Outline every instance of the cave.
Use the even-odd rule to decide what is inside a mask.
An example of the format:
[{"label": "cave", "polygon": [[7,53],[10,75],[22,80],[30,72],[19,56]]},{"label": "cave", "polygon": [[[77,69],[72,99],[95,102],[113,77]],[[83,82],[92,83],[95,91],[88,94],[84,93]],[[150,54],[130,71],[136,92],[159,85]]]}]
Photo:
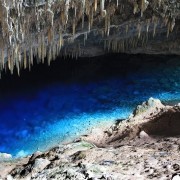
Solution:
[{"label": "cave", "polygon": [[0,7],[0,133],[0,172],[3,167],[1,163],[1,156],[7,155],[11,159],[26,158],[37,152],[45,152],[54,147],[64,145],[90,133],[94,127],[106,125],[127,120],[133,116],[133,110],[137,106],[151,97],[161,100],[165,108],[173,106],[171,110],[150,122],[142,124],[142,128],[149,136],[179,136],[179,112],[172,112],[173,108],[177,107],[180,99],[180,11],[180,2],[171,0],[0,0]]}]

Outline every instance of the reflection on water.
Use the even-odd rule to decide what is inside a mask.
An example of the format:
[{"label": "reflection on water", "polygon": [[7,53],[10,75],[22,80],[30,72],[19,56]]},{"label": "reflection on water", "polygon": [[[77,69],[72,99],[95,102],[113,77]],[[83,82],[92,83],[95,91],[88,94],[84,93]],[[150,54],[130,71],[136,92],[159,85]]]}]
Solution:
[{"label": "reflection on water", "polygon": [[[125,57],[126,60],[120,60],[119,56],[109,56],[97,62],[94,60],[84,62],[84,60],[79,60],[78,64],[72,66],[71,63],[64,65],[65,69],[56,67],[53,73],[45,71],[41,73],[41,77],[45,72],[44,79],[52,75],[52,77],[42,83],[41,78],[37,82],[38,76],[32,74],[35,78],[28,79],[25,74],[26,82],[22,80],[15,80],[14,85],[22,84],[27,88],[15,88],[9,85],[6,80],[2,80],[1,84],[0,105],[0,152],[7,152],[16,155],[22,155],[30,153],[39,149],[44,150],[64,140],[68,140],[88,131],[90,127],[101,122],[105,122],[127,117],[132,111],[135,106],[150,97],[158,98],[165,102],[172,103],[177,103],[180,98],[180,64],[177,57],[171,57],[164,59],[157,57],[142,59],[142,57],[130,58]],[[73,73],[69,76],[63,76],[67,71]],[[75,71],[71,70],[73,66],[77,66]],[[10,84],[14,79],[9,78]],[[58,76],[61,78],[53,78]]]}]

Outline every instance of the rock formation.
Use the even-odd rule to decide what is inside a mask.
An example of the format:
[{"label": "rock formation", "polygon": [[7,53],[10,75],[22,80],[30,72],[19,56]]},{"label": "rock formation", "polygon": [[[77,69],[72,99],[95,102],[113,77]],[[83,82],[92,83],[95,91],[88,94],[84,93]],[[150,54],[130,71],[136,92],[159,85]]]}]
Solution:
[{"label": "rock formation", "polygon": [[180,54],[179,37],[180,0],[167,0],[0,0],[0,71],[9,69],[13,74],[15,66],[19,75],[21,68],[31,68],[35,58],[38,63],[46,61],[50,64],[58,55],[62,55],[64,58],[69,57],[96,56],[107,52],[130,53],[169,54]]}]

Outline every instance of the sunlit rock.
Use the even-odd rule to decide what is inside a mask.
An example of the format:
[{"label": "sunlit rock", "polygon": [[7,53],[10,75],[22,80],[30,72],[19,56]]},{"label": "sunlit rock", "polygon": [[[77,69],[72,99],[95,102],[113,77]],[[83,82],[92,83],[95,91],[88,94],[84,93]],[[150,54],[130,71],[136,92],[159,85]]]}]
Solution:
[{"label": "sunlit rock", "polygon": [[155,99],[151,97],[150,99],[149,97],[149,100],[142,103],[142,105],[138,105],[134,111],[134,116],[137,116],[142,114],[145,113],[147,114],[149,110],[152,114],[155,112],[164,107],[164,106],[159,99]]},{"label": "sunlit rock", "polygon": [[32,167],[32,171],[34,174],[43,170],[46,166],[50,164],[50,161],[46,159],[41,158],[37,158],[35,161],[33,166]]}]

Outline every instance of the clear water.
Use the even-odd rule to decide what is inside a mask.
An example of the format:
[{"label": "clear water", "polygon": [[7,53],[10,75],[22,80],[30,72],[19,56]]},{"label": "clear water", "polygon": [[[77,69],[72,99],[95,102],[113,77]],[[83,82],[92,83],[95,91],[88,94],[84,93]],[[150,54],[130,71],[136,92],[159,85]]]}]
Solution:
[{"label": "clear water", "polygon": [[[0,152],[10,153],[15,156],[24,156],[38,150],[45,150],[53,146],[66,140],[72,139],[81,134],[87,133],[93,126],[103,122],[108,122],[128,117],[136,106],[151,97],[158,98],[165,103],[177,103],[180,99],[180,65],[177,57],[163,61],[153,60],[143,64],[138,60],[135,64],[132,60],[125,63],[124,70],[119,64],[118,60],[113,60],[111,67],[106,67],[106,76],[102,69],[94,72],[87,79],[82,81],[78,80],[66,81],[59,80],[53,81],[49,81],[40,86],[13,91],[9,90],[0,94]],[[103,71],[101,78],[95,78],[101,74],[101,71]],[[34,84],[29,82],[29,87]],[[103,63],[99,66],[103,67]],[[117,73],[112,73],[114,71]]]}]

